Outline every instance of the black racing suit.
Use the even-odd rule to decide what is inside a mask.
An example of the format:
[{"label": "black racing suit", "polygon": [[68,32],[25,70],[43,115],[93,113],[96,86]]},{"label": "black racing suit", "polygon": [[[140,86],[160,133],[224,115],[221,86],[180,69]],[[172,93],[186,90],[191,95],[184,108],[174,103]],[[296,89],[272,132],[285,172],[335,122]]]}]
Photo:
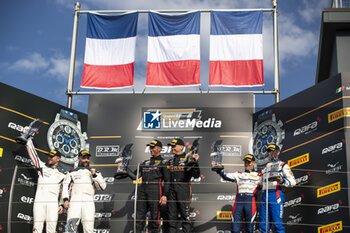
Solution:
[{"label": "black racing suit", "polygon": [[179,155],[175,155],[169,162],[169,168],[171,176],[171,184],[168,199],[169,223],[169,233],[177,233],[178,214],[180,216],[182,227],[182,231],[187,233],[191,231],[190,212],[191,190],[191,181],[190,183],[192,177],[197,178],[200,176],[200,170],[197,162],[195,162],[193,167],[190,168],[186,166],[187,162],[185,153]]},{"label": "black racing suit", "polygon": [[[149,229],[151,233],[158,233],[158,229],[160,225],[160,206],[159,201],[162,196],[168,196],[170,183],[170,175],[169,171],[167,167],[167,160],[165,160],[160,156],[152,157],[149,159],[142,162],[140,166],[140,177],[142,177],[142,182],[138,189],[137,196],[137,205],[136,218],[137,222],[136,229],[136,233],[139,233],[143,231],[145,226],[146,215],[149,210],[151,214],[149,225]],[[129,172],[129,176],[133,179],[136,179],[136,172],[132,173]]]}]

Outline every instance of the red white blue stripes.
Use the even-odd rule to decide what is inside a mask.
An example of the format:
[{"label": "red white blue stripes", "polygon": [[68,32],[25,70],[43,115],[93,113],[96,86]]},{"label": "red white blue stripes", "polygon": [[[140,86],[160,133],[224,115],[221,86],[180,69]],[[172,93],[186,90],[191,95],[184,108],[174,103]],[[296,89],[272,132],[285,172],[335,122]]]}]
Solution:
[{"label": "red white blue stripes", "polygon": [[200,11],[177,15],[160,14],[155,12],[149,12],[149,31],[148,44],[147,73],[146,86],[170,87],[179,86],[189,86],[200,85]]},{"label": "red white blue stripes", "polygon": [[263,77],[263,48],[262,25],[262,11],[243,11],[238,12],[218,11],[211,11],[210,53],[209,86],[235,86],[239,87],[248,86],[261,86],[264,84]]},{"label": "red white blue stripes", "polygon": [[87,33],[86,44],[85,49],[84,68],[81,86],[87,88],[107,89],[127,87],[133,86],[134,82],[134,72],[135,54],[138,13],[135,12],[122,15],[106,15],[88,14]]}]

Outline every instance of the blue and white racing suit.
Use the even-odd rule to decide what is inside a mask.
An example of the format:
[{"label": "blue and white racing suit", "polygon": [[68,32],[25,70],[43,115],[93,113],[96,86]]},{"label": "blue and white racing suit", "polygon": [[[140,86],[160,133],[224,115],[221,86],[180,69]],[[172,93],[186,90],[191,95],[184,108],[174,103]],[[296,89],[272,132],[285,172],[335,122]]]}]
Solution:
[{"label": "blue and white racing suit", "polygon": [[247,233],[253,233],[254,229],[254,222],[256,215],[257,208],[256,207],[256,192],[260,185],[261,181],[261,174],[254,171],[236,172],[229,174],[227,174],[222,170],[217,173],[225,180],[237,183],[237,192],[235,201],[232,212],[232,233],[240,233],[242,228],[243,216],[247,222],[245,229]]},{"label": "blue and white racing suit", "polygon": [[[294,176],[288,164],[277,159],[268,163],[262,171],[263,184],[263,190],[261,203],[260,218],[260,222],[259,228],[262,233],[269,232],[270,226],[272,224],[274,224],[276,233],[284,233],[285,229],[283,225],[283,208],[285,200],[284,194],[282,190],[283,187],[293,187],[296,183]],[[269,177],[276,176],[276,174],[280,175],[283,179],[283,183],[281,185],[276,181],[267,181]],[[268,213],[266,217],[266,190],[268,190]],[[266,231],[266,219],[268,219],[268,228]]]}]

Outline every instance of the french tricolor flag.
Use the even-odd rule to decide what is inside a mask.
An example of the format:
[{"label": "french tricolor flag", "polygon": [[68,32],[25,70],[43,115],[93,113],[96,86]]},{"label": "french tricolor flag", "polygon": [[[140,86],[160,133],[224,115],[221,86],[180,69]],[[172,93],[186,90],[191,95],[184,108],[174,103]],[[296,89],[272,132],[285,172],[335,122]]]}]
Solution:
[{"label": "french tricolor flag", "polygon": [[237,12],[219,11],[211,11],[210,53],[209,86],[234,86],[241,87],[246,86],[250,87],[255,86],[261,86],[264,84],[263,75],[263,48],[262,25],[262,11],[241,11]]},{"label": "french tricolor flag", "polygon": [[177,15],[161,14],[154,12],[149,12],[149,27],[148,48],[147,71],[146,86],[168,87],[181,86],[191,86],[200,85],[200,11]]},{"label": "french tricolor flag", "polygon": [[81,87],[88,88],[107,89],[127,87],[133,86],[134,82],[134,69],[135,57],[136,37],[138,16],[137,12],[120,15],[106,15],[88,14],[86,46],[85,50],[84,67]]}]

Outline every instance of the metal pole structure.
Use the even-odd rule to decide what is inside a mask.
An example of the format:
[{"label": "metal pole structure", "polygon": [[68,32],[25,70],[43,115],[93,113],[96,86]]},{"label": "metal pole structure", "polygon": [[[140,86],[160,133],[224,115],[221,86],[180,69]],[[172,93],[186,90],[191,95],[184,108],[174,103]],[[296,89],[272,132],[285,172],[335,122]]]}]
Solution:
[{"label": "metal pole structure", "polygon": [[266,219],[265,218],[266,223],[265,221],[266,227],[265,225],[266,229],[265,227],[266,232],[270,232],[268,228],[269,224],[268,208],[268,195],[269,195],[268,193],[269,189],[268,185],[269,173],[266,174],[266,179],[265,186],[266,186],[265,190],[266,198],[265,207],[266,213],[265,211]]},{"label": "metal pole structure", "polygon": [[67,106],[68,108],[72,108],[72,95],[71,93],[73,89],[74,78],[75,66],[76,51],[77,37],[78,26],[79,16],[79,11],[81,6],[79,2],[76,2],[75,5],[74,17],[73,30],[72,40],[71,51],[70,61],[69,74],[68,80],[67,97],[68,95],[67,102]]},{"label": "metal pole structure", "polygon": [[274,80],[275,84],[274,91],[276,92],[275,95],[275,101],[277,104],[280,100],[280,93],[279,74],[279,55],[278,36],[278,27],[277,16],[278,18],[277,1],[279,0],[272,0],[273,10],[273,31],[274,51]]},{"label": "metal pole structure", "polygon": [[9,233],[11,233],[11,226],[12,222],[11,219],[12,211],[13,197],[15,185],[15,179],[17,175],[18,166],[16,164],[14,171],[11,183],[11,186],[9,194],[9,201],[8,214],[7,231]]},{"label": "metal pole structure", "polygon": [[134,212],[134,220],[133,224],[134,232],[136,233],[136,223],[137,217],[136,213],[137,207],[137,201],[138,195],[137,197],[138,187],[138,183],[140,168],[140,163],[138,163],[137,170],[136,178],[135,191]]}]

